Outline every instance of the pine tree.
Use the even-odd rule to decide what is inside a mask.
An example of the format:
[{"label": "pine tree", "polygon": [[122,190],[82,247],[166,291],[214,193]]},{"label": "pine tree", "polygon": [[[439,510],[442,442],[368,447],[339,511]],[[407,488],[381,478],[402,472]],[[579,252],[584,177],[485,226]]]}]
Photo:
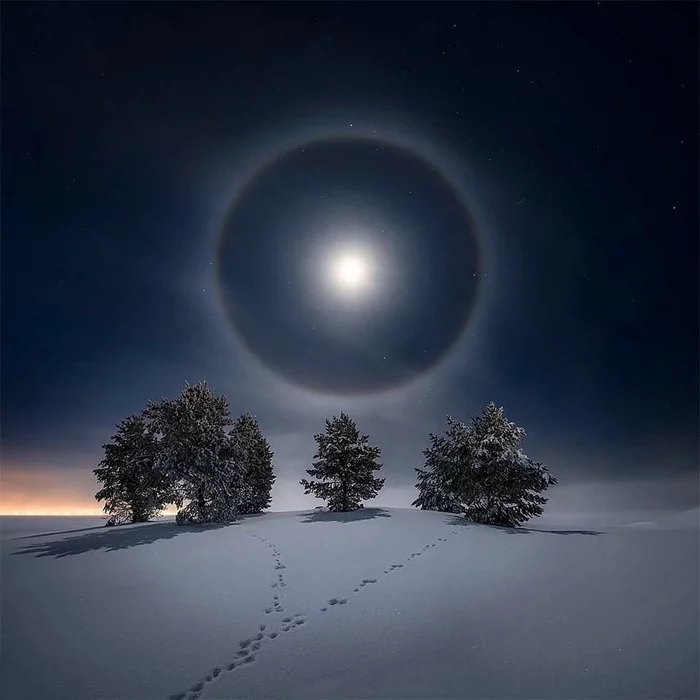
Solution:
[{"label": "pine tree", "polygon": [[105,500],[104,512],[110,515],[107,525],[114,525],[129,522],[146,522],[162,511],[168,501],[168,494],[156,466],[158,445],[156,437],[142,415],[131,415],[117,425],[117,432],[112,438],[112,442],[103,445],[105,456],[93,472],[103,486],[94,497],[99,501]]},{"label": "pine tree", "polygon": [[431,433],[429,437],[431,444],[423,453],[425,457],[425,469],[416,468],[419,496],[411,505],[427,510],[457,513],[463,512],[458,496],[460,489],[459,481],[463,476],[460,457],[464,452],[469,435],[467,426],[449,416],[447,416],[447,428],[443,437]]},{"label": "pine tree", "polygon": [[490,403],[469,427],[448,417],[448,426],[444,436],[438,437],[431,435],[431,447],[425,451],[427,469],[417,469],[419,496],[413,504],[424,509],[433,509],[464,514],[471,521],[485,524],[515,526],[542,514],[547,499],[539,494],[558,481],[544,465],[527,457],[518,446],[525,435],[525,431],[506,419],[502,409]]},{"label": "pine tree", "polygon": [[526,435],[525,430],[506,419],[503,410],[491,402],[482,412],[481,416],[473,419],[471,429],[471,446],[473,481],[462,493],[466,501],[465,514],[468,519],[480,523],[507,526],[519,525],[533,517],[540,516],[547,501],[540,493],[558,482],[543,464],[532,460],[519,449],[518,445]]},{"label": "pine tree", "polygon": [[240,493],[240,513],[245,514],[251,514],[260,513],[270,506],[272,487],[275,481],[272,461],[273,453],[267,440],[263,435],[257,422],[249,413],[245,413],[235,422],[231,435],[236,451],[236,459],[241,469],[243,482]]},{"label": "pine tree", "polygon": [[369,436],[360,434],[354,421],[344,412],[339,416],[327,421],[325,432],[314,436],[317,446],[317,452],[314,457],[313,468],[306,471],[314,480],[301,479],[300,483],[305,489],[305,494],[312,493],[315,497],[325,500],[330,511],[343,512],[362,508],[362,500],[375,498],[386,479],[373,477],[373,473],[381,468],[381,464],[377,461],[380,455],[380,447],[368,445]]},{"label": "pine tree", "polygon": [[233,424],[226,396],[216,397],[206,383],[202,382],[193,386],[187,384],[179,397],[149,403],[145,413],[160,437],[158,454],[159,466],[172,492],[172,500],[180,509],[175,520],[179,523],[227,522],[234,519],[238,512],[238,493],[241,483],[241,473],[235,459],[235,445],[226,429]]}]

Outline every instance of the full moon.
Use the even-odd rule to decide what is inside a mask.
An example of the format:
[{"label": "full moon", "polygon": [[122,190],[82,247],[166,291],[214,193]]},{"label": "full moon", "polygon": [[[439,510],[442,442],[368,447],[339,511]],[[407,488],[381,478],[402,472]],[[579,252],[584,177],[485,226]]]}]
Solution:
[{"label": "full moon", "polygon": [[369,267],[368,262],[365,257],[357,254],[343,254],[338,256],[333,260],[331,272],[334,283],[340,289],[344,291],[353,292],[360,290],[367,286],[369,275]]}]

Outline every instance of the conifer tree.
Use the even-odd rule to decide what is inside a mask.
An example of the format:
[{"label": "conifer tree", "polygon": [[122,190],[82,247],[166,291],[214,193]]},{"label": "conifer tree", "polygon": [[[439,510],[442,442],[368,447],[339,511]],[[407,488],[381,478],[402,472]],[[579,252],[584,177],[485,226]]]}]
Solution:
[{"label": "conifer tree", "polygon": [[506,419],[503,410],[492,402],[485,407],[480,416],[472,420],[471,435],[472,472],[474,477],[463,492],[466,505],[465,516],[475,522],[497,525],[514,526],[541,515],[548,499],[539,494],[558,481],[542,463],[531,460],[518,446],[526,434],[525,430]]},{"label": "conifer tree", "polygon": [[105,456],[93,472],[103,486],[94,497],[99,501],[105,500],[104,510],[110,517],[107,524],[112,525],[134,522],[146,522],[162,511],[168,501],[168,492],[157,469],[157,439],[142,415],[131,415],[117,425],[117,432],[112,438],[112,442],[103,445]]},{"label": "conifer tree", "polygon": [[306,470],[313,480],[303,479],[299,481],[305,490],[305,495],[311,493],[318,498],[325,500],[330,511],[343,512],[363,508],[362,500],[375,498],[386,479],[373,477],[373,473],[381,468],[381,464],[377,461],[380,455],[380,448],[369,444],[369,436],[360,434],[354,421],[345,412],[327,421],[325,432],[313,436],[318,446],[312,469]]},{"label": "conifer tree", "polygon": [[242,485],[240,490],[239,507],[241,514],[251,514],[260,513],[270,506],[272,487],[275,481],[272,461],[273,453],[256,420],[247,412],[238,418],[233,427],[231,438],[235,447],[236,460],[241,470]]},{"label": "conifer tree", "polygon": [[543,464],[532,460],[518,448],[526,432],[505,418],[503,410],[491,402],[468,427],[448,417],[448,427],[443,437],[430,436],[432,446],[426,450],[426,469],[417,469],[419,496],[413,504],[424,509],[435,509],[464,514],[471,521],[485,524],[515,526],[542,514],[547,499],[539,494],[558,481]]},{"label": "conifer tree", "polygon": [[445,435],[429,435],[430,445],[423,453],[425,457],[425,469],[416,468],[419,496],[412,504],[420,509],[456,513],[463,512],[458,495],[460,488],[459,480],[464,473],[460,469],[460,455],[464,454],[469,436],[468,427],[448,415]]},{"label": "conifer tree", "polygon": [[232,423],[226,396],[216,396],[204,381],[193,386],[187,384],[179,397],[149,403],[145,413],[160,438],[158,456],[160,469],[171,490],[173,502],[180,508],[176,518],[177,523],[227,522],[234,519],[238,512],[238,491],[241,485],[241,473],[235,459],[235,445],[227,430]]}]

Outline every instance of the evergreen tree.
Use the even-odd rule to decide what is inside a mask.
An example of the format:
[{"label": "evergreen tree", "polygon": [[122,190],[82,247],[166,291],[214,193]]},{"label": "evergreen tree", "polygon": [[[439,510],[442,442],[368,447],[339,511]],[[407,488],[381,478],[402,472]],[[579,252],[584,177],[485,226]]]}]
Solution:
[{"label": "evergreen tree", "polygon": [[525,431],[506,419],[502,409],[491,402],[469,426],[457,422],[448,417],[448,427],[443,437],[430,436],[432,445],[426,452],[426,469],[417,469],[419,496],[413,505],[426,509],[446,510],[450,512],[462,513],[471,521],[485,524],[515,526],[542,514],[547,499],[539,494],[558,481],[544,465],[527,457],[518,446],[525,435]]},{"label": "evergreen tree", "polygon": [[94,497],[99,501],[105,500],[104,510],[110,517],[107,524],[114,525],[129,522],[146,522],[163,510],[168,500],[168,494],[156,466],[158,445],[156,437],[142,415],[131,415],[117,425],[117,432],[112,438],[112,442],[103,445],[105,456],[93,472],[103,486]]},{"label": "evergreen tree", "polygon": [[429,434],[431,444],[423,453],[425,457],[425,469],[416,468],[419,496],[412,504],[420,509],[456,513],[462,513],[462,507],[457,495],[460,491],[460,480],[464,474],[460,467],[460,455],[464,454],[469,436],[468,427],[449,416],[444,436]]},{"label": "evergreen tree", "polygon": [[241,469],[243,482],[240,492],[240,513],[245,514],[251,514],[260,513],[270,506],[272,487],[275,481],[272,461],[273,453],[267,440],[263,435],[257,422],[249,413],[245,413],[235,422],[231,435],[235,448],[236,460]]},{"label": "evergreen tree", "polygon": [[462,493],[466,503],[465,516],[474,522],[506,526],[519,525],[533,517],[540,516],[548,499],[539,494],[558,482],[542,463],[532,461],[518,446],[526,434],[525,430],[506,419],[503,410],[491,402],[482,412],[481,416],[473,419],[471,429],[471,447],[473,480]]},{"label": "evergreen tree", "polygon": [[238,491],[241,485],[241,473],[235,459],[235,445],[226,429],[232,425],[226,396],[216,397],[206,383],[202,382],[193,386],[187,384],[179,397],[149,403],[145,413],[160,438],[158,454],[159,465],[165,480],[171,488],[172,500],[180,509],[175,520],[179,523],[227,522],[235,518],[238,512]]},{"label": "evergreen tree", "polygon": [[354,510],[364,507],[360,501],[376,497],[386,479],[373,477],[373,472],[379,470],[382,465],[377,462],[380,455],[380,447],[368,445],[369,436],[360,434],[354,421],[344,412],[339,416],[327,421],[325,432],[314,436],[317,446],[317,452],[314,458],[313,467],[306,472],[316,480],[301,479],[300,483],[305,489],[305,494],[312,493],[315,497],[325,500],[330,511],[342,512]]}]

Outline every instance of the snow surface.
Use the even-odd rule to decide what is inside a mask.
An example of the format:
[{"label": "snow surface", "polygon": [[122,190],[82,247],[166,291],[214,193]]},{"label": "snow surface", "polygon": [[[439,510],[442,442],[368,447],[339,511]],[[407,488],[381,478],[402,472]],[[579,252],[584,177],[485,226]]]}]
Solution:
[{"label": "snow surface", "polygon": [[368,508],[347,515],[310,511],[249,516],[230,526],[177,527],[170,521],[105,529],[100,518],[2,518],[2,579],[0,695],[4,700],[164,699],[285,698],[700,698],[698,510],[675,514],[630,514],[601,529],[547,515],[515,530],[473,525],[451,515],[407,509]]}]

